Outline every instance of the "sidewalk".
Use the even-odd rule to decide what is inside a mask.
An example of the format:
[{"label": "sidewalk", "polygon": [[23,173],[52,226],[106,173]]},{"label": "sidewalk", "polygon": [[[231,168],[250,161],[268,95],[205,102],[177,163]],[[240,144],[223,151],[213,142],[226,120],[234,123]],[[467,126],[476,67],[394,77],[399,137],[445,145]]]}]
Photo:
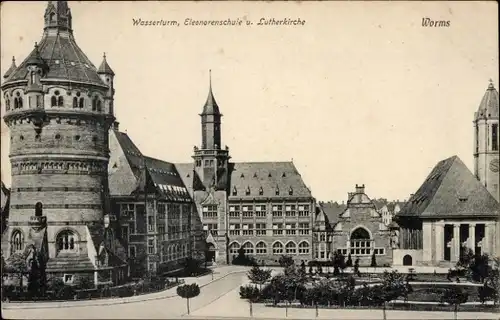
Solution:
[{"label": "sidewalk", "polygon": [[[71,307],[94,306],[98,306],[119,304],[132,303],[155,300],[166,299],[177,297],[177,286],[165,290],[153,293],[122,298],[113,298],[89,300],[69,301],[37,302],[2,302],[2,309],[41,309],[52,308]],[[208,274],[200,277],[178,278],[184,280],[186,285],[187,284],[197,283],[201,288],[211,283],[222,279],[228,275],[234,273],[246,272],[249,268],[245,267],[222,266],[214,269],[213,280],[212,279],[212,274]]]}]

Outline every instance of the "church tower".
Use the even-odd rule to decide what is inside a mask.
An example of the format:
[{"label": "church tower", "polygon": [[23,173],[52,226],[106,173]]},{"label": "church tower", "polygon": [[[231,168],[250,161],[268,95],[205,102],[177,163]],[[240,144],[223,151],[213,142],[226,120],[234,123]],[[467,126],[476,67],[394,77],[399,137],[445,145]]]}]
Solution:
[{"label": "church tower", "polygon": [[219,107],[214,97],[212,89],[211,72],[210,70],[209,89],[209,93],[201,114],[201,127],[202,139],[200,147],[195,147],[193,157],[195,164],[195,170],[198,176],[201,180],[199,184],[194,186],[195,190],[206,190],[213,188],[216,190],[227,190],[228,181],[228,163],[230,158],[228,146],[224,149],[221,148],[221,119],[222,115],[220,112]]},{"label": "church tower", "polygon": [[474,125],[474,136],[475,140],[474,147],[474,172],[479,181],[483,184],[498,201],[500,201],[500,191],[499,152],[500,147],[499,138],[500,134],[499,129],[499,95],[491,80],[490,83],[482,99],[477,112],[475,112]]},{"label": "church tower", "polygon": [[[108,203],[109,196],[107,183],[109,150],[108,141],[108,131],[115,118],[113,114],[113,72],[105,59],[98,70],[78,46],[73,35],[71,12],[66,1],[49,1],[45,11],[43,35],[26,59],[18,66],[13,62],[1,87],[5,101],[5,113],[4,120],[10,130],[10,155],[12,179],[8,228],[2,236],[2,249],[7,258],[15,253],[26,254],[27,249],[45,253],[47,274],[64,274],[64,281],[68,283],[78,281],[78,277],[85,276],[95,281],[108,281],[114,266],[108,264],[108,257],[121,246],[114,237]],[[107,270],[101,275],[100,269]]]}]

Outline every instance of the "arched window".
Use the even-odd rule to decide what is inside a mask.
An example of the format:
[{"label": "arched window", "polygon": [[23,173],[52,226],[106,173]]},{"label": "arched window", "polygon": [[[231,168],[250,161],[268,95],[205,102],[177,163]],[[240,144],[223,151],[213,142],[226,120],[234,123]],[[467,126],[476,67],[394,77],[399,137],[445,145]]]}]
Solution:
[{"label": "arched window", "polygon": [[6,110],[9,111],[10,109],[10,101],[7,97],[6,99]]},{"label": "arched window", "polygon": [[97,97],[94,96],[93,100],[92,98],[92,111],[96,111],[97,109]]},{"label": "arched window", "polygon": [[305,241],[304,241],[299,244],[299,254],[309,254],[310,249],[309,245],[310,244]]},{"label": "arched window", "polygon": [[18,107],[21,108],[23,107],[23,101],[22,97],[19,97],[18,100]]},{"label": "arched window", "polygon": [[247,242],[245,243],[244,243],[243,247],[245,255],[246,254],[248,254],[253,255],[254,253],[254,247],[252,243],[251,242]]},{"label": "arched window", "polygon": [[101,106],[101,102],[99,99],[97,102],[97,111],[100,112],[101,112],[102,108]]},{"label": "arched window", "polygon": [[52,96],[51,99],[51,107],[53,107],[57,106],[57,98],[54,96]]},{"label": "arched window", "polygon": [[11,252],[13,253],[21,251],[24,249],[24,239],[23,235],[20,230],[14,230],[11,237]]},{"label": "arched window", "polygon": [[36,80],[35,77],[35,73],[36,72],[32,71],[30,72],[31,84],[35,84]]},{"label": "arched window", "polygon": [[273,254],[283,254],[283,244],[281,242],[278,242],[274,243],[272,249],[273,247]]},{"label": "arched window", "polygon": [[256,254],[266,254],[267,252],[267,247],[265,243],[263,242],[259,242],[256,246]]},{"label": "arched window", "polygon": [[80,109],[84,108],[84,99],[82,96],[79,101],[79,107]]},{"label": "arched window", "polygon": [[236,242],[234,242],[229,246],[229,250],[231,254],[237,254],[239,249],[240,249],[240,244]]},{"label": "arched window", "polygon": [[35,206],[35,216],[37,217],[41,217],[43,214],[43,206],[41,202],[37,202]]},{"label": "arched window", "polygon": [[76,247],[77,241],[76,236],[74,232],[70,230],[64,230],[58,234],[56,241],[57,245],[58,252],[76,252],[77,250],[77,245]]},{"label": "arched window", "polygon": [[296,244],[292,241],[291,241],[286,244],[286,253],[289,254],[296,254]]},{"label": "arched window", "polygon": [[56,13],[52,12],[49,17],[50,17],[49,20],[50,18],[50,22],[55,22],[55,14]]},{"label": "arched window", "polygon": [[370,238],[370,233],[364,228],[360,227],[356,229],[351,233],[350,242],[350,248],[351,246],[350,253],[353,255],[372,255],[372,242]]},{"label": "arched window", "polygon": [[14,109],[17,109],[19,107],[18,104],[18,98],[14,98]]},{"label": "arched window", "polygon": [[73,97],[73,108],[78,108],[78,101],[77,97]]},{"label": "arched window", "polygon": [[63,107],[64,105],[64,101],[62,96],[59,96],[58,99],[58,105],[59,107]]}]

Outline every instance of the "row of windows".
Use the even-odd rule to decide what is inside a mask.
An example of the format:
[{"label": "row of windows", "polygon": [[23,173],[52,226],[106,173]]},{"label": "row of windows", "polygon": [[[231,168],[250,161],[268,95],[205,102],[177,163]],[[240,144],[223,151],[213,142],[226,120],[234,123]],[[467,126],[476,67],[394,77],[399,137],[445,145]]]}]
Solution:
[{"label": "row of windows", "polygon": [[[271,250],[272,254],[309,254],[310,250],[309,243],[305,242],[300,242],[298,246],[295,242],[291,241],[284,245],[280,242],[276,242],[272,245]],[[233,242],[229,247],[230,254],[238,254],[238,251],[243,247],[245,254],[267,254],[268,250],[267,246],[265,242],[259,242],[255,246],[250,242],[246,242],[241,246],[238,242]]]},{"label": "row of windows", "polygon": [[[57,140],[61,140],[62,138],[61,134],[60,133],[56,133],[53,137]],[[81,135],[76,135],[73,137],[75,141],[81,141],[82,138]],[[39,134],[34,135],[35,141],[41,141],[41,135]],[[98,140],[97,136],[93,136],[92,135],[91,140],[95,144]],[[20,135],[19,138],[20,141],[24,141],[25,139],[26,138],[22,135]],[[11,136],[11,140],[14,140],[14,138],[15,137]]]},{"label": "row of windows", "polygon": [[372,255],[374,251],[375,255],[385,255],[385,248],[372,248],[374,249],[368,248],[353,248],[347,249],[343,248],[345,249],[338,249],[338,251],[342,253],[345,257],[349,254],[358,256],[359,255]]},{"label": "row of windows", "polygon": [[[69,253],[74,252],[78,252],[78,237],[73,231],[69,230],[62,230],[56,237],[56,246],[57,252],[62,253],[67,252]],[[10,245],[12,253],[21,252],[25,249],[24,236],[20,230],[15,230],[12,232]]]},{"label": "row of windows", "polygon": [[[55,91],[54,95],[50,99],[51,103],[51,107],[64,107],[64,100],[63,96],[59,95],[59,91]],[[72,104],[73,108],[78,108],[83,109],[85,104],[85,99],[82,97],[80,97],[80,93],[77,93],[77,97],[73,97]],[[102,104],[101,100],[96,97],[92,98],[92,111],[102,112]],[[17,92],[17,96],[13,98],[14,103],[13,108],[16,109],[23,108],[23,98],[21,97],[19,92]],[[41,102],[41,97],[36,95],[36,106],[40,108]],[[6,110],[9,111],[11,107],[10,99],[6,99]]]},{"label": "row of windows", "polygon": [[[253,205],[247,205],[241,206],[241,207],[237,205],[229,207],[229,217],[237,218],[238,217],[248,218],[259,217],[266,217],[267,213],[265,205],[255,205],[255,213]],[[302,217],[306,217],[310,215],[309,209],[309,205],[289,205],[285,207],[285,217],[296,217],[297,215]],[[283,205],[273,205],[272,208],[272,217],[283,217]]]},{"label": "row of windows", "polygon": [[[495,123],[491,125],[491,150],[494,151],[498,151],[499,149],[499,124]],[[479,130],[479,126],[476,125],[475,130],[475,140],[476,138],[475,145],[475,152],[478,153],[480,144],[479,141],[480,137]],[[488,131],[489,127],[487,127]]]}]

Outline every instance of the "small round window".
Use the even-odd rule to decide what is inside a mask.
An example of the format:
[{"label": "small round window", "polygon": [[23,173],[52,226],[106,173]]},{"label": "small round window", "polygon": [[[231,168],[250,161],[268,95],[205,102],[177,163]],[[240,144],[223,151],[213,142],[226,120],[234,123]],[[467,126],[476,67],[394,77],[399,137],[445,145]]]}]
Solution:
[{"label": "small round window", "polygon": [[54,93],[55,95],[59,95],[60,93],[57,89]]},{"label": "small round window", "polygon": [[75,138],[76,141],[79,141],[81,137],[79,136],[81,135],[76,135]]},{"label": "small round window", "polygon": [[60,134],[56,134],[55,137],[55,139],[59,140],[61,138]]}]

